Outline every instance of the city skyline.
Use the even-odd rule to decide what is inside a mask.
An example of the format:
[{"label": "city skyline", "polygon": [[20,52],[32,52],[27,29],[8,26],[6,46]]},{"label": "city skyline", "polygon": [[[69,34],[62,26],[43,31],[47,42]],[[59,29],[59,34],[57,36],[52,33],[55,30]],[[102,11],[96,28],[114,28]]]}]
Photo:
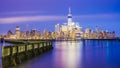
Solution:
[{"label": "city skyline", "polygon": [[[0,34],[6,34],[7,31],[10,30],[14,31],[14,29],[16,26],[20,26],[21,28],[21,30],[25,30],[26,28],[27,23],[29,27],[29,30],[34,29],[34,28],[40,30],[40,32],[44,32],[43,31],[45,27],[48,31],[54,31],[54,25],[58,23],[63,24],[61,23],[66,23],[67,15],[68,11],[67,8],[70,7],[72,8],[73,20],[73,21],[77,22],[75,21],[79,22],[80,26],[84,27],[83,28],[83,29],[90,28],[94,30],[96,25],[97,26],[101,29],[111,31],[115,31],[117,36],[119,36],[120,32],[119,24],[120,20],[120,7],[118,0],[105,0],[99,1],[101,0],[95,1],[97,0],[85,1],[78,1],[80,0],[72,1],[74,0],[69,1],[65,0],[60,1],[56,1],[54,0],[50,1],[44,0],[46,1],[40,1],[36,0],[34,1],[30,1],[26,0],[26,1],[21,0],[20,2],[18,1],[13,0],[11,1],[1,1],[0,17],[0,30],[1,28]],[[88,5],[85,5],[86,4]]]},{"label": "city skyline", "polygon": [[64,23],[61,25],[60,26],[58,22],[55,26],[55,30],[54,28],[55,31],[51,31],[51,32],[46,29],[45,28],[42,34],[39,30],[35,29],[30,30],[28,29],[28,25],[26,25],[26,30],[22,31],[24,30],[21,30],[19,26],[16,26],[15,31],[13,32],[10,30],[8,30],[7,34],[3,36],[1,36],[1,38],[4,37],[6,39],[37,39],[46,40],[44,39],[49,40],[47,39],[52,40],[74,40],[89,39],[115,39],[116,37],[115,32],[113,31],[111,32],[103,30],[99,30],[97,25],[95,28],[95,30],[93,30],[89,28],[83,30],[81,26],[80,26],[78,22],[74,22],[72,19],[72,12],[70,7],[69,6],[67,18],[67,23]]}]

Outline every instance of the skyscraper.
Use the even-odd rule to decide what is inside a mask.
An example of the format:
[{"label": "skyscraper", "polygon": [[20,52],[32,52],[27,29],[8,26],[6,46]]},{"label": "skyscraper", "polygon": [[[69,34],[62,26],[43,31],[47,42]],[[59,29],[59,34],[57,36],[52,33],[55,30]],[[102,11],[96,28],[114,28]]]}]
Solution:
[{"label": "skyscraper", "polygon": [[55,27],[55,32],[57,32],[57,34],[60,30],[59,24],[56,24]]},{"label": "skyscraper", "polygon": [[9,37],[14,34],[12,32],[10,29],[7,33],[7,36]]},{"label": "skyscraper", "polygon": [[68,25],[70,31],[72,28],[72,19],[71,8],[69,6],[68,18]]},{"label": "skyscraper", "polygon": [[[80,39],[81,38],[83,34],[82,29],[82,27],[80,27],[78,22],[74,22],[72,21],[72,17],[71,8],[69,8],[67,19],[67,23],[63,23],[61,26],[61,28],[57,23],[55,26],[55,32],[56,32],[60,31],[61,29],[61,38],[64,39],[72,39],[75,38],[73,39],[78,38]],[[58,33],[56,33],[56,34],[57,34]],[[62,37],[62,35],[63,35],[63,36]]]},{"label": "skyscraper", "polygon": [[15,31],[16,38],[19,39],[20,37],[20,27],[18,26],[16,26]]}]

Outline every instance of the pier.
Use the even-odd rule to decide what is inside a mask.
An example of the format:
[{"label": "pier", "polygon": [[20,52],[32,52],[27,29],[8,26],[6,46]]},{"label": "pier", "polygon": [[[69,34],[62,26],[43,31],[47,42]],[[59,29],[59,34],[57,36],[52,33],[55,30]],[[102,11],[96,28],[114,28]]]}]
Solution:
[{"label": "pier", "polygon": [[39,55],[43,53],[52,49],[53,48],[52,45],[52,41],[40,41],[36,40],[38,41],[34,41],[28,40],[30,41],[26,40],[28,41],[24,40],[20,41],[22,40],[17,41],[19,40],[14,41],[16,40],[8,40],[10,41],[6,40],[6,42],[15,43],[9,46],[2,46],[2,68],[6,68],[10,67],[15,66],[22,63],[23,62],[31,59],[34,58],[34,57]]}]

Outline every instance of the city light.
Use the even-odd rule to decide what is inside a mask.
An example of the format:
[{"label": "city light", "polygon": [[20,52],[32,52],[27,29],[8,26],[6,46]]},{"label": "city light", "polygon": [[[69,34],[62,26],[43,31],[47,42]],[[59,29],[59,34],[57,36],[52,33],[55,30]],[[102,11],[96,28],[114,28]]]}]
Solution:
[{"label": "city light", "polygon": [[57,40],[72,40],[87,39],[114,39],[115,37],[115,32],[108,32],[107,30],[107,32],[104,30],[99,30],[97,25],[95,28],[95,31],[91,30],[90,28],[84,29],[82,29],[82,28],[79,24],[78,22],[73,22],[72,18],[72,14],[71,9],[70,7],[69,10],[67,18],[69,20],[67,20],[68,22],[67,23],[63,23],[61,26],[61,28],[59,24],[59,23],[55,25],[55,30],[54,32],[50,32],[45,29],[44,30],[42,34],[41,34],[39,30],[33,29],[30,31],[28,30],[28,26],[26,26],[26,31],[21,31],[19,26],[16,26],[14,34],[13,32],[9,30],[7,33],[7,35],[3,36],[1,36],[1,38],[4,37],[6,39],[41,39],[46,40],[44,39]]}]

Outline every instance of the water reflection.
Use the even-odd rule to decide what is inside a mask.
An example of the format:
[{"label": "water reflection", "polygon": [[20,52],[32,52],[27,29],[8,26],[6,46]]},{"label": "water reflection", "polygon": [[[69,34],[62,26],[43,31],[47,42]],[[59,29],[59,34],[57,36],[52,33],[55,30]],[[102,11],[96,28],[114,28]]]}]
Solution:
[{"label": "water reflection", "polygon": [[0,42],[0,68],[2,68],[2,44]]},{"label": "water reflection", "polygon": [[37,68],[120,68],[120,42],[116,41],[104,40],[85,40],[81,41],[58,41],[53,43],[53,45],[54,49],[39,56],[18,66],[14,67],[15,68],[34,68],[32,67]]},{"label": "water reflection", "polygon": [[82,46],[83,46],[81,41],[77,42],[78,41],[66,41],[68,42],[65,41],[61,42],[56,42],[55,44],[55,48],[59,50],[60,50],[60,54],[58,50],[57,52],[56,50],[54,60],[57,61],[61,61],[59,64],[63,65],[60,67],[65,68],[77,68],[80,66],[77,64],[81,64],[81,62],[82,56],[81,58],[82,52]]},{"label": "water reflection", "polygon": [[120,57],[119,59],[120,55],[120,42],[116,41],[104,40],[86,40],[84,41],[83,42],[84,46],[83,47],[83,57],[84,61],[82,61],[83,65],[83,68],[119,68],[120,67],[119,63],[120,65]]}]

